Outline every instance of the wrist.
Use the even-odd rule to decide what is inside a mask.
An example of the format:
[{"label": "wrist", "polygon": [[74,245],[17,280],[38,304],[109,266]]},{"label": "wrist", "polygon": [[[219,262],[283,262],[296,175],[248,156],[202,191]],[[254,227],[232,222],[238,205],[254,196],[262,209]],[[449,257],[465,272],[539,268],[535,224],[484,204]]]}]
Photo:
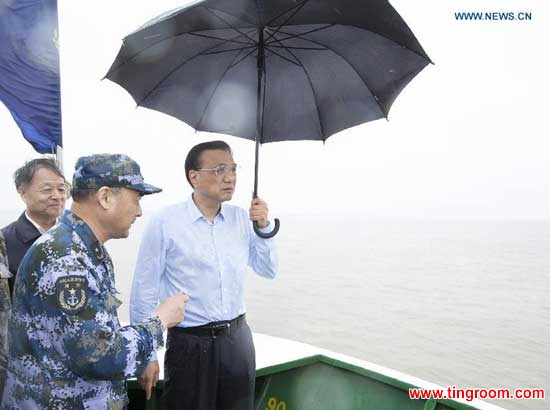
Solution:
[{"label": "wrist", "polygon": [[270,226],[270,220],[267,220],[264,226],[261,226],[259,223],[258,226],[263,233],[267,233],[271,231],[268,229]]}]

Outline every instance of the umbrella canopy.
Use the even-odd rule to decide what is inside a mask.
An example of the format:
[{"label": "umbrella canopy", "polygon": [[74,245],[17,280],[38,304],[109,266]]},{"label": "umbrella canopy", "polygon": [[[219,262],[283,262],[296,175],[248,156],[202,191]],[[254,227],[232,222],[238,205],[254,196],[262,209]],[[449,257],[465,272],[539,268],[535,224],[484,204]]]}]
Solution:
[{"label": "umbrella canopy", "polygon": [[[386,0],[204,0],[159,16],[125,38],[122,46],[106,77],[124,87],[139,105],[174,116],[198,130],[227,134],[255,140],[257,145],[268,142],[292,140],[325,140],[336,132],[366,122],[386,117],[394,100],[408,82],[431,61],[402,18]],[[257,172],[254,193],[257,189]]]}]

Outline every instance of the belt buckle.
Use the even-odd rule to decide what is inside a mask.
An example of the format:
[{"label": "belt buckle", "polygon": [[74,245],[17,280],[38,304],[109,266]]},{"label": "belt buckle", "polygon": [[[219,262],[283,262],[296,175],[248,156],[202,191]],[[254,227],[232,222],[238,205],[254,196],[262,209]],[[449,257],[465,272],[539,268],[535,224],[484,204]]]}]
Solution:
[{"label": "belt buckle", "polygon": [[211,334],[213,338],[216,338],[219,334],[223,333],[223,331],[227,329],[228,333],[229,333],[231,325],[229,322],[228,323],[224,323],[215,325],[211,327]]}]

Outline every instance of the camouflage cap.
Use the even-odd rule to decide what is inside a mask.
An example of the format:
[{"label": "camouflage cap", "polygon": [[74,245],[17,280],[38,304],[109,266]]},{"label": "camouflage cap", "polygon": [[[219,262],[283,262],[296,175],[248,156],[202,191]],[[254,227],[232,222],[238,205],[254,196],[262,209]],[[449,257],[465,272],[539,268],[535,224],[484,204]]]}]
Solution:
[{"label": "camouflage cap", "polygon": [[79,158],[75,166],[72,189],[96,189],[103,186],[114,187],[123,187],[140,192],[145,195],[161,192],[163,190],[152,185],[145,183],[138,164],[128,156],[123,154],[98,154]]}]

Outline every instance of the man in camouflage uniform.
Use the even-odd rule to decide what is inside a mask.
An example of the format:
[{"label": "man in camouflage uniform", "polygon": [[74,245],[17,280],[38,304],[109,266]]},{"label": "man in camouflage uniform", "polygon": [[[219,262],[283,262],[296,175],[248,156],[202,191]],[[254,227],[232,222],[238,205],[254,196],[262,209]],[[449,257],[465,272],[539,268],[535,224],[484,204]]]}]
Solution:
[{"label": "man in camouflage uniform", "polygon": [[188,297],[180,293],[164,301],[151,317],[136,325],[121,327],[117,315],[120,302],[116,288],[112,261],[103,244],[110,239],[127,237],[132,223],[141,215],[140,200],[143,195],[161,192],[158,188],[145,183],[137,163],[125,155],[96,155],[80,158],[77,162],[73,180],[73,204],[70,211],[65,211],[59,223],[35,242],[22,261],[15,284],[12,311],[12,322],[9,330],[10,346],[7,381],[3,398],[3,409],[123,409],[127,403],[125,379],[142,373],[152,352],[163,346],[163,330],[182,321]]},{"label": "man in camouflage uniform", "polygon": [[8,279],[11,275],[8,268],[7,253],[4,238],[0,230],[0,398],[2,395],[6,376],[7,354],[7,325],[11,303],[8,283]]}]

